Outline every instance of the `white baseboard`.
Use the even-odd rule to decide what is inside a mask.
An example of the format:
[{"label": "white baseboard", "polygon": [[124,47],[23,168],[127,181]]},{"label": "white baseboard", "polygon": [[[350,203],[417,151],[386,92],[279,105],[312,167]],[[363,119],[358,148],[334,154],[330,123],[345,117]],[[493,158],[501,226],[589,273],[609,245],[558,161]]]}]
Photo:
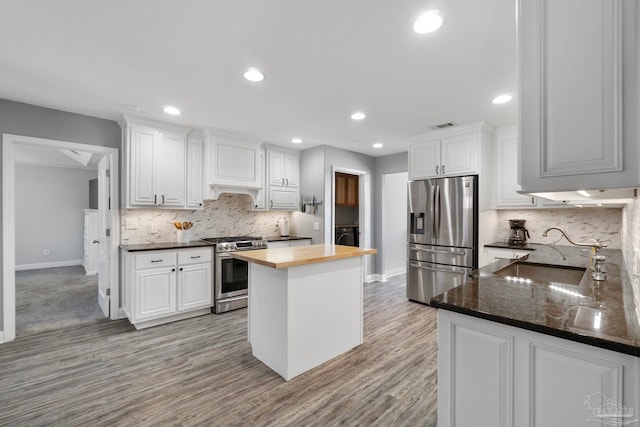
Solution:
[{"label": "white baseboard", "polygon": [[385,276],[380,274],[371,274],[373,275],[368,275],[366,278],[365,283],[369,283],[377,281],[383,282],[386,281]]},{"label": "white baseboard", "polygon": [[388,271],[383,275],[387,278],[407,273],[406,272],[406,267],[400,267],[402,268],[393,269]]},{"label": "white baseboard", "polygon": [[44,263],[38,263],[15,265],[15,271],[30,270],[60,267],[82,265],[84,260],[80,259],[78,260],[73,260],[59,261]]}]

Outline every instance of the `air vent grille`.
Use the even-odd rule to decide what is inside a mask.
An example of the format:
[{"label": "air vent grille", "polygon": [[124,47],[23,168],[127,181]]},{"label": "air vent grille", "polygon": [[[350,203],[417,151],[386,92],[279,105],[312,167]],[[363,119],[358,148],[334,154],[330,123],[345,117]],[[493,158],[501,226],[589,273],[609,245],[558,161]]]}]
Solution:
[{"label": "air vent grille", "polygon": [[431,126],[430,125],[430,129],[435,130],[443,129],[446,128],[456,126],[456,123],[454,122],[447,122],[445,123],[439,124]]}]

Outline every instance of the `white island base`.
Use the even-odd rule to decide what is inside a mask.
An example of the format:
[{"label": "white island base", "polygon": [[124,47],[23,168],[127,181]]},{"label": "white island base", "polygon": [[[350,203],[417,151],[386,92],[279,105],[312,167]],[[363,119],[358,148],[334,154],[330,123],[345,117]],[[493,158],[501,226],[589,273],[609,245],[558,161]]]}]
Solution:
[{"label": "white island base", "polygon": [[249,274],[248,335],[254,356],[271,368],[287,381],[363,343],[363,293],[362,256],[348,258],[283,268],[273,268],[251,262]]}]

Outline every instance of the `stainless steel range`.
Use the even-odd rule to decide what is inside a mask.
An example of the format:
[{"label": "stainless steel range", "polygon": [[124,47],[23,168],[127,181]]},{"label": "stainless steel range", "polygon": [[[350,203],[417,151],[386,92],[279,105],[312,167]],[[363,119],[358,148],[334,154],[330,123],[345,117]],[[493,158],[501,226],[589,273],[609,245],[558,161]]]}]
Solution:
[{"label": "stainless steel range", "polygon": [[242,236],[235,236],[231,237],[218,237],[201,239],[215,244],[214,271],[214,304],[211,312],[220,313],[247,307],[248,303],[248,263],[231,257],[231,252],[262,249],[267,249],[267,242],[260,237]]}]

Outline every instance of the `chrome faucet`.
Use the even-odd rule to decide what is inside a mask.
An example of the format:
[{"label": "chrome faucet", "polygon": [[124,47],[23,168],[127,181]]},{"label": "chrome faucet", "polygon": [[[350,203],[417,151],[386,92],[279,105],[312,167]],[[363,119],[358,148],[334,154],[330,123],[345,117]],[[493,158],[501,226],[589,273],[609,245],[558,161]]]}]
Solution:
[{"label": "chrome faucet", "polygon": [[553,226],[544,230],[541,237],[547,237],[549,230],[557,230],[572,244],[576,246],[582,246],[594,248],[595,254],[593,258],[594,262],[592,276],[593,280],[602,281],[606,279],[606,274],[602,270],[606,257],[600,254],[601,249],[608,245],[602,242],[597,237],[594,242],[582,242],[584,243],[575,242],[561,227]]}]

